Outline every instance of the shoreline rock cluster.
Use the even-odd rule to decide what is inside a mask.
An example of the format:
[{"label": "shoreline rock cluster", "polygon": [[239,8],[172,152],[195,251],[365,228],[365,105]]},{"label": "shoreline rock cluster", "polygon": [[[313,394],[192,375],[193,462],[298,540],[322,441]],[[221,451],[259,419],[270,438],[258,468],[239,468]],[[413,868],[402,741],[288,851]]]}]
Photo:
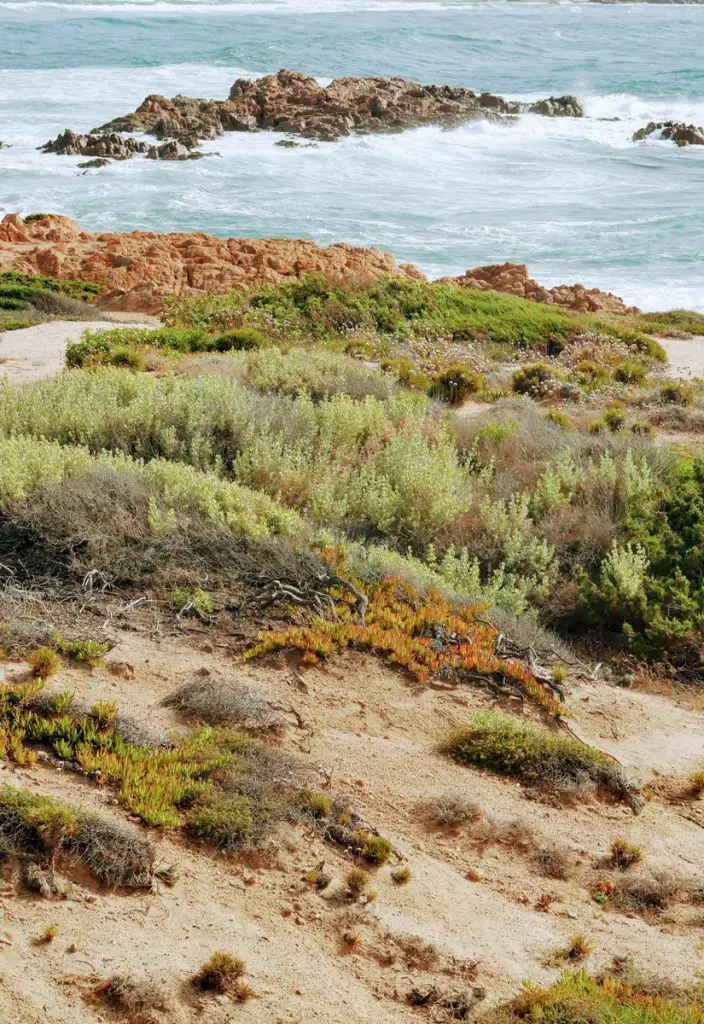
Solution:
[{"label": "shoreline rock cluster", "polygon": [[[228,132],[250,132],[269,131],[328,143],[349,135],[402,131],[424,125],[451,127],[476,119],[507,120],[528,112],[551,117],[583,117],[582,107],[574,96],[551,97],[532,103],[512,101],[485,92],[478,94],[467,88],[444,85],[423,85],[397,77],[344,77],[322,87],[314,78],[285,69],[257,80],[239,79],[232,86],[228,100],[197,99],[179,95],[170,99],[157,94],[149,95],[135,111],[93,129],[88,135],[66,131],[40,148],[45,152],[122,160],[139,153],[154,159],[192,159],[206,154],[193,152],[200,143],[214,139]],[[166,142],[166,146],[150,147],[145,142],[123,137],[125,133],[144,133]]]},{"label": "shoreline rock cluster", "polygon": [[667,121],[663,122],[650,122],[644,127],[635,132],[632,138],[634,142],[645,141],[648,137],[653,137],[674,142],[680,148],[692,145],[704,145],[704,127],[687,124],[683,122]]},{"label": "shoreline rock cluster", "polygon": [[[203,293],[224,294],[232,290],[282,283],[316,273],[343,280],[394,277],[427,280],[415,266],[398,263],[393,256],[375,247],[365,248],[339,243],[324,248],[312,242],[293,239],[222,239],[200,233],[159,234],[140,230],[129,233],[85,233],[71,218],[50,214],[26,221],[19,214],[7,214],[0,223],[0,268],[48,275],[63,279],[84,279],[104,286],[98,302],[103,309],[157,314],[166,294],[193,297]],[[545,289],[530,278],[524,265],[507,263],[469,270],[462,276],[441,279],[452,284],[483,290],[492,289],[541,302],[560,305],[577,312],[636,313],[615,295],[577,284]]]}]

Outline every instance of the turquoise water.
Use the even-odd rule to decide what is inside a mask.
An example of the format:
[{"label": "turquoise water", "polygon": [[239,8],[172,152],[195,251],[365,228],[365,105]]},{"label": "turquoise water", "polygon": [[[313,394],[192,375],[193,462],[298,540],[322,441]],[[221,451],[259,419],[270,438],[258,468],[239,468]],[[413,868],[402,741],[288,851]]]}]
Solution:
[{"label": "turquoise water", "polygon": [[[0,1],[0,138],[13,148],[0,150],[0,204],[5,210],[62,212],[92,229],[202,230],[219,235],[288,236],[382,246],[434,276],[505,259],[527,262],[534,277],[547,284],[576,280],[615,291],[644,308],[683,306],[704,310],[704,147],[679,150],[667,143],[632,144],[631,133],[653,117],[704,123],[704,7],[627,4],[529,4],[361,0],[269,0],[215,3],[184,0],[45,3],[40,0]],[[343,74],[397,74],[427,82],[450,82],[524,98],[571,92],[583,99],[588,116],[582,120],[551,120],[528,115],[514,125],[473,124],[446,132],[430,127],[398,135],[348,139],[311,149],[281,149],[272,134],[228,135],[203,148],[220,152],[221,157],[179,166],[135,160],[83,175],[76,168],[80,159],[38,154],[36,147],[66,127],[84,131],[134,107],[150,92],[225,97],[235,77],[268,73],[286,66],[326,79]]]}]

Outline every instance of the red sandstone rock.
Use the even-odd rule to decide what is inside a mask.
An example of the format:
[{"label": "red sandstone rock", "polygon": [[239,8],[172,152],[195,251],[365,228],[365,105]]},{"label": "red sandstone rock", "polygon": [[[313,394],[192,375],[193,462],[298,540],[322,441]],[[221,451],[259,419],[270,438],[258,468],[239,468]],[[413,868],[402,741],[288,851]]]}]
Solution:
[{"label": "red sandstone rock", "polygon": [[622,315],[639,312],[636,307],[627,307],[620,297],[596,288],[588,289],[580,284],[556,286],[550,289],[544,288],[530,277],[526,265],[510,263],[505,263],[466,270],[464,275],[454,278],[443,278],[442,281],[480,290],[493,290],[543,303],[559,305],[577,312],[595,312]]},{"label": "red sandstone rock", "polygon": [[157,234],[147,232],[87,234],[71,219],[53,214],[27,223],[17,214],[8,214],[0,223],[0,268],[54,276],[63,279],[80,278],[103,285],[105,290],[97,301],[105,309],[152,313],[160,310],[164,295],[194,296],[205,291],[222,294],[234,289],[274,284],[316,273],[345,278],[405,277],[423,279],[423,275],[411,265],[399,265],[391,255],[376,248],[363,248],[340,243],[323,248],[312,242],[289,239],[221,239],[199,233]]}]

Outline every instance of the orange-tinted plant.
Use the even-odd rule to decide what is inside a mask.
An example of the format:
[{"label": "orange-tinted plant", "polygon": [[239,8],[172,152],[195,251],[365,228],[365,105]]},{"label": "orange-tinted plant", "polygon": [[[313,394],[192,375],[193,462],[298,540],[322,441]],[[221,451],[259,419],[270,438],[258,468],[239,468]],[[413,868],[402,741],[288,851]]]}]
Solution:
[{"label": "orange-tinted plant", "polygon": [[[430,589],[422,596],[400,578],[387,578],[367,589],[368,605],[363,623],[359,621],[353,597],[341,589],[332,593],[336,602],[336,619],[309,614],[304,622],[279,631],[266,630],[245,656],[250,658],[285,649],[300,650],[302,664],[314,665],[328,656],[348,648],[374,651],[405,670],[422,685],[434,678],[443,676],[460,678],[502,676],[551,714],[559,714],[559,703],[550,690],[539,682],[528,668],[516,661],[500,658],[496,653],[497,629],[478,618],[481,606],[454,607],[439,591]],[[325,555],[342,576],[336,551],[326,551]],[[357,589],[363,589],[363,585],[354,580]]]}]

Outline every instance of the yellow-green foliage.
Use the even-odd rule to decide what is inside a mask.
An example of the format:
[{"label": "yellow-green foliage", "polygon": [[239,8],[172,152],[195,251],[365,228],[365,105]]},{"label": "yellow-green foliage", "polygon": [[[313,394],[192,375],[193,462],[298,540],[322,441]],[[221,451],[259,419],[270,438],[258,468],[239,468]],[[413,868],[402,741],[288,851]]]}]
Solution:
[{"label": "yellow-green foliage", "polygon": [[106,642],[102,643],[90,639],[75,641],[67,640],[54,631],[51,635],[51,642],[57,650],[69,658],[87,665],[91,668],[101,667],[103,663],[103,655],[107,653],[110,648],[110,644]]},{"label": "yellow-green foliage", "polygon": [[167,529],[181,507],[193,506],[215,524],[258,537],[301,534],[303,524],[295,513],[284,509],[266,496],[220,478],[213,473],[200,472],[181,463],[158,459],[146,463],[118,453],[101,452],[93,456],[87,448],[26,437],[16,437],[0,443],[0,504],[25,498],[36,488],[43,485],[58,485],[63,479],[79,477],[96,468],[113,468],[146,484],[162,502],[173,509],[172,516],[162,517],[154,510],[149,526],[154,530]]},{"label": "yellow-green foliage", "polygon": [[193,985],[203,991],[209,991],[224,994],[229,994],[241,1002],[246,1001],[254,995],[253,991],[241,980],[246,973],[246,966],[242,960],[224,952],[216,952],[209,957],[192,979]]},{"label": "yellow-green foliage", "polygon": [[640,862],[643,857],[641,849],[637,846],[619,838],[613,841],[610,848],[609,859],[610,864],[615,868],[625,870]]},{"label": "yellow-green foliage", "polygon": [[39,682],[29,686],[0,688],[0,755],[24,765],[36,755],[32,748],[39,745],[49,747],[62,758],[75,760],[82,770],[114,788],[121,803],[149,826],[180,827],[187,823],[194,836],[226,848],[251,839],[256,828],[273,815],[273,803],[266,794],[260,799],[223,794],[210,780],[213,773],[228,766],[237,773],[242,770],[237,753],[247,751],[256,753],[257,744],[244,735],[205,728],[173,748],[155,750],[125,741],[116,729],[115,708],[111,705],[97,704],[87,716],[71,712],[64,701],[51,703],[35,701],[44,684]]},{"label": "yellow-green foliage", "polygon": [[61,664],[60,658],[52,648],[45,646],[40,646],[33,651],[28,658],[28,662],[35,678],[45,679],[57,672]]},{"label": "yellow-green foliage", "polygon": [[635,986],[615,978],[593,979],[581,970],[574,973],[565,972],[557,982],[548,988],[526,984],[520,995],[507,1006],[494,1011],[484,1017],[486,1024],[702,1024],[704,1020],[704,1008],[700,1001],[678,1000],[640,990]]},{"label": "yellow-green foliage", "polygon": [[441,750],[458,762],[516,778],[528,784],[539,783],[556,786],[569,786],[588,784],[613,789],[614,763],[605,754],[559,731],[550,731],[514,716],[495,711],[477,712],[469,723],[457,725],[441,745]]}]

